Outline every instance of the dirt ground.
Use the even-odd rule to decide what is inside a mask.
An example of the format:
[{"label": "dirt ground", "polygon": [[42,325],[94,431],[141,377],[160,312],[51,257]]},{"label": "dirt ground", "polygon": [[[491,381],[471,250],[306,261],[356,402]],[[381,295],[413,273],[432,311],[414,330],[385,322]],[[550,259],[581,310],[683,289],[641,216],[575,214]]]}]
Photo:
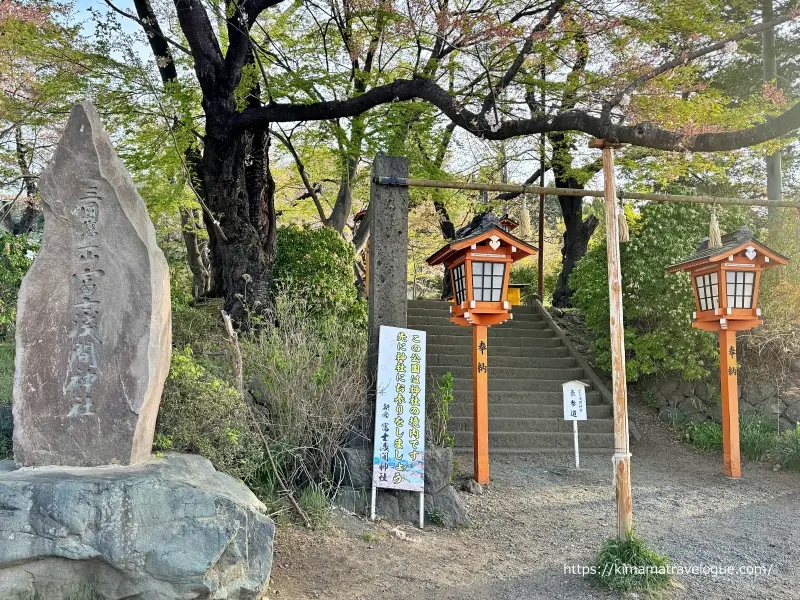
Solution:
[{"label": "dirt ground", "polygon": [[[422,531],[407,523],[399,527],[409,537],[398,536],[396,523],[373,523],[338,511],[328,531],[310,531],[291,526],[278,528],[270,597],[336,600],[408,600],[417,599],[502,600],[615,598],[587,577],[566,572],[565,565],[590,565],[603,540],[614,535],[616,524],[611,457],[604,455],[582,455],[582,472],[572,470],[572,456],[495,456],[491,458],[492,482],[482,495],[459,493],[475,526],[457,531],[432,528]],[[744,463],[741,481],[726,480],[722,475],[722,456],[703,453],[683,443],[644,407],[632,401],[631,412],[643,440],[632,444],[633,512],[636,531],[679,567],[734,567],[735,575],[679,574],[666,597],[678,599],[800,599],[800,545],[796,537],[800,525],[799,474],[773,470],[771,463]],[[768,574],[755,575],[754,566],[769,569]],[[461,457],[462,466],[469,467],[469,457]]]}]

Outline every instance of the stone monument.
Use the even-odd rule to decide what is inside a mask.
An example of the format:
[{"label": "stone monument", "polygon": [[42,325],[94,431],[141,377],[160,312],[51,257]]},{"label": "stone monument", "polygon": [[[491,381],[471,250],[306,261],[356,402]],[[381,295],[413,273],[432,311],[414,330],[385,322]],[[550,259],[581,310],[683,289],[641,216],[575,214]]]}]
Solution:
[{"label": "stone monument", "polygon": [[246,486],[214,468],[204,457],[174,453],[150,457],[159,400],[170,367],[171,323],[168,268],[144,204],[112,146],[92,105],[84,103],[74,106],[63,137],[40,183],[45,212],[43,247],[25,278],[19,295],[13,409],[15,461],[0,461],[0,599],[17,600],[87,597],[86,584],[102,600],[257,599],[265,594],[272,563],[274,525],[264,506]]},{"label": "stone monument", "polygon": [[42,174],[40,188],[44,206],[45,226],[42,248],[24,279],[19,293],[13,411],[15,459],[20,466],[135,464],[149,459],[159,402],[170,364],[171,330],[169,275],[166,259],[156,243],[154,227],[128,173],[117,156],[92,104],[85,103],[74,106],[62,139],[49,166]]}]

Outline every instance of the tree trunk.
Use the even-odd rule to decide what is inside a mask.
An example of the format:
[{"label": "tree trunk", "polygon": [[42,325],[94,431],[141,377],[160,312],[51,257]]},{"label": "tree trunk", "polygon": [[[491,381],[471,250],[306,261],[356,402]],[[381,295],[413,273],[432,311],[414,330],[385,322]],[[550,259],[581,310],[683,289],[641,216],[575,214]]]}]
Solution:
[{"label": "tree trunk", "polygon": [[265,308],[269,299],[272,272],[276,251],[276,215],[274,207],[274,183],[269,168],[269,136],[265,133],[248,133],[232,138],[223,125],[220,136],[211,131],[207,133],[203,160],[205,188],[209,208],[214,215],[224,215],[218,226],[206,221],[212,245],[212,263],[218,272],[219,282],[225,298],[225,309],[237,323],[244,325],[248,312],[259,312]]},{"label": "tree trunk", "polygon": [[193,295],[195,299],[206,294],[211,289],[211,276],[209,260],[206,251],[207,242],[200,241],[197,234],[200,221],[197,209],[190,209],[182,206],[180,210],[182,233],[187,252],[187,263],[193,275]]},{"label": "tree trunk", "polygon": [[24,141],[22,135],[22,129],[16,126],[15,135],[16,149],[17,159],[26,193],[27,198],[18,223],[13,229],[13,233],[18,234],[26,234],[32,229],[34,222],[41,213],[38,205],[36,201],[38,194],[38,189],[36,177],[31,174],[30,167],[33,155],[32,151]]},{"label": "tree trunk", "polygon": [[[565,224],[564,241],[562,249],[562,269],[552,297],[553,306],[569,308],[574,291],[568,285],[569,277],[578,261],[586,254],[589,240],[598,224],[598,220],[593,214],[584,221],[582,215],[583,197],[559,196],[559,200]],[[555,180],[557,187],[568,188],[577,188],[581,187],[575,179],[569,178],[564,181]]]}]

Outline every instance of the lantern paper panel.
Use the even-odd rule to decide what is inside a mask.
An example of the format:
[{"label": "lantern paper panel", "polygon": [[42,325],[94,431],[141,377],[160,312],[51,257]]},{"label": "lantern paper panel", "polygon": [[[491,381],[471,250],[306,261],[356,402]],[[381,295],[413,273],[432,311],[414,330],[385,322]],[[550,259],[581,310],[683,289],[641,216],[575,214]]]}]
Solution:
[{"label": "lantern paper panel", "polygon": [[463,303],[466,299],[466,270],[465,263],[461,263],[461,264],[453,268],[452,271],[453,289],[457,304]]},{"label": "lantern paper panel", "polygon": [[472,268],[472,283],[474,300],[480,302],[499,302],[502,296],[505,271],[505,263],[499,262],[493,262],[473,261],[471,266]]},{"label": "lantern paper panel", "polygon": [[718,273],[713,272],[706,274],[697,276],[695,279],[700,310],[703,311],[713,310],[719,308],[719,296]]},{"label": "lantern paper panel", "polygon": [[726,271],[727,307],[730,308],[751,309],[754,293],[755,271]]}]

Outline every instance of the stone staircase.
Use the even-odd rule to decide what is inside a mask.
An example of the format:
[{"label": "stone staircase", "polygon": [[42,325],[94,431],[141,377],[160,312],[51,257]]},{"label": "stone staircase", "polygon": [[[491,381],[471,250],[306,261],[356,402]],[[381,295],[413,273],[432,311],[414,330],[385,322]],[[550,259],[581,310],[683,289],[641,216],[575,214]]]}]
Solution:
[{"label": "stone staircase", "polygon": [[[489,445],[491,453],[573,452],[573,423],[563,420],[562,383],[576,379],[587,382],[588,421],[579,422],[579,440],[581,452],[613,452],[613,414],[608,392],[586,362],[579,357],[540,305],[512,307],[514,318],[501,325],[489,327],[488,358],[489,388]],[[447,371],[453,374],[455,399],[450,409],[449,429],[454,435],[456,448],[472,449],[472,328],[453,325],[449,320],[449,302],[411,299],[408,303],[408,327],[426,331],[429,386],[436,384]]]}]

